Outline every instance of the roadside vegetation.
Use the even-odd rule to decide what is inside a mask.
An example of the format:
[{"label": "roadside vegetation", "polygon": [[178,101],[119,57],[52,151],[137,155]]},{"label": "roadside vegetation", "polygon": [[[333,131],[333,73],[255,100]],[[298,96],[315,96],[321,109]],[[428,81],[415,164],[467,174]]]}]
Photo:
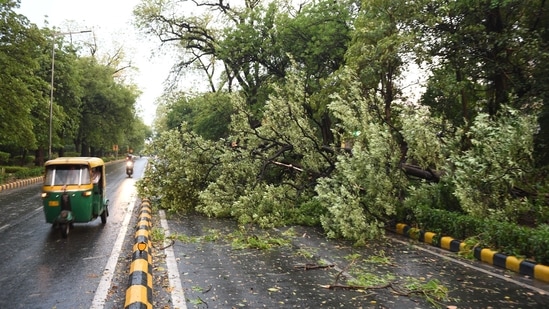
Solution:
[{"label": "roadside vegetation", "polygon": [[47,159],[56,157],[69,155],[106,157],[115,156],[117,152],[122,155],[132,150],[136,153],[142,149],[147,138],[151,136],[152,130],[138,117],[136,101],[141,92],[130,82],[131,62],[121,46],[116,50],[106,50],[90,30],[86,32],[77,24],[66,24],[63,29],[45,27],[41,29],[16,12],[21,0],[6,0],[0,6],[0,92],[2,96],[0,104],[0,165],[9,170],[11,166],[21,166],[25,169],[34,166],[42,166]]},{"label": "roadside vegetation", "polygon": [[235,218],[241,225],[252,224],[267,227],[301,224],[321,226],[329,237],[342,237],[360,244],[382,237],[392,222],[403,222],[425,230],[433,230],[461,239],[477,238],[480,244],[538,261],[548,263],[549,186],[546,177],[549,165],[549,85],[547,5],[544,1],[419,1],[383,0],[306,1],[297,7],[290,1],[243,1],[241,5],[195,0],[197,14],[188,15],[176,9],[175,1],[141,1],[134,11],[139,28],[180,53],[174,68],[174,88],[188,74],[202,74],[208,90],[191,93],[168,92],[159,103],[154,138],[146,151],[154,156],[143,180],[138,183],[140,195],[158,198],[161,207],[175,213],[198,212],[208,216]]}]

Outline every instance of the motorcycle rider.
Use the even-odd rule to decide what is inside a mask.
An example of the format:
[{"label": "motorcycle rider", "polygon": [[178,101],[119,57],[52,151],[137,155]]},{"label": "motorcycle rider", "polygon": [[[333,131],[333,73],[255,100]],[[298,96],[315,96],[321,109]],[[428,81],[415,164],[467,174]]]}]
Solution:
[{"label": "motorcycle rider", "polygon": [[133,155],[129,154],[127,154],[126,159],[126,174],[130,177],[132,176],[133,172],[133,163],[134,159]]}]

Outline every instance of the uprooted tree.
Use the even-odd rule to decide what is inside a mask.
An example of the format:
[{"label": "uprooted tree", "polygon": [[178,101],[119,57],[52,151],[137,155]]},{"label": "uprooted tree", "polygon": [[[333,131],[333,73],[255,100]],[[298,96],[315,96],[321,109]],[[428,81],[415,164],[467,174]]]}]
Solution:
[{"label": "uprooted tree", "polygon": [[[229,98],[231,115],[229,129],[220,139],[204,138],[195,123],[169,127],[156,138],[150,150],[159,155],[141,189],[162,198],[162,205],[175,211],[196,209],[209,215],[237,217],[241,223],[253,222],[266,226],[294,223],[320,223],[331,236],[342,236],[360,241],[380,235],[387,220],[397,215],[415,212],[407,201],[429,190],[444,191],[446,200],[425,200],[429,207],[445,208],[448,203],[456,210],[476,216],[494,216],[503,220],[513,220],[520,214],[534,209],[534,199],[541,187],[534,187],[542,172],[544,145],[539,136],[547,129],[542,117],[547,109],[544,99],[546,84],[525,76],[539,76],[543,80],[544,65],[533,60],[543,56],[546,48],[539,33],[525,29],[544,29],[539,16],[515,14],[517,10],[530,11],[525,4],[510,1],[476,8],[473,15],[464,3],[414,2],[370,0],[366,1],[314,1],[298,8],[246,0],[243,7],[230,7],[222,2],[195,1],[201,7],[217,10],[224,19],[212,24],[207,13],[201,19],[168,14],[153,6],[139,11],[144,25],[164,42],[175,41],[184,49],[184,65],[199,64],[197,54],[213,61],[201,67],[213,69],[219,62],[224,70],[221,87],[211,89]],[[411,60],[423,66],[430,73],[422,99],[414,101],[405,95],[402,78]],[[199,114],[203,107],[193,103],[198,97],[172,103],[168,106],[188,106],[192,114]],[[476,44],[460,44],[463,39],[471,40]],[[216,106],[216,99],[201,99]]]}]

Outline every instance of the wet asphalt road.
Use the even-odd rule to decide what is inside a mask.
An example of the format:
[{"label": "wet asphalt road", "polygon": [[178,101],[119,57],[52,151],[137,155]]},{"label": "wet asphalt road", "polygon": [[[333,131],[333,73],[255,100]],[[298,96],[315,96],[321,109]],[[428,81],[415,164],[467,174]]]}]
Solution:
[{"label": "wet asphalt road", "polygon": [[[180,218],[172,218],[168,221],[171,234],[176,239],[172,246],[176,260],[187,308],[444,308],[451,306],[458,308],[549,308],[549,285],[474,261],[461,260],[454,254],[420,244],[413,244],[407,239],[394,235],[382,242],[371,243],[366,247],[353,247],[351,243],[326,239],[318,229],[302,227],[267,231],[249,229],[245,237],[260,237],[265,233],[274,238],[288,239],[289,244],[265,250],[251,249],[236,249],[233,245],[241,233],[235,223],[229,220],[210,219],[192,215]],[[414,293],[407,295],[407,284],[414,283],[424,284],[438,280],[437,286],[448,289],[448,299],[430,299]],[[346,285],[351,279],[368,278],[368,289],[327,288],[338,284]],[[168,301],[157,300],[157,308],[173,308]],[[313,268],[321,265],[334,265],[327,268]],[[304,265],[310,265],[306,271]],[[170,289],[164,286],[164,292]]]},{"label": "wet asphalt road", "polygon": [[[91,308],[101,279],[107,270],[106,266],[121,228],[122,221],[128,212],[131,201],[136,199],[134,185],[136,178],[126,178],[123,161],[107,165],[107,195],[109,199],[109,214],[106,225],[102,225],[99,218],[87,223],[76,223],[66,239],[62,238],[59,230],[53,229],[51,225],[46,223],[41,204],[41,183],[0,192],[0,206],[3,214],[0,218],[0,292],[0,308],[54,308],[58,309]],[[120,259],[123,263],[118,263],[116,273],[112,284],[107,285],[108,293],[104,308],[123,308],[123,294],[112,289],[127,285],[125,254]],[[140,175],[146,163],[145,159],[136,161],[136,174]],[[129,252],[131,244],[127,244],[123,247]]]}]

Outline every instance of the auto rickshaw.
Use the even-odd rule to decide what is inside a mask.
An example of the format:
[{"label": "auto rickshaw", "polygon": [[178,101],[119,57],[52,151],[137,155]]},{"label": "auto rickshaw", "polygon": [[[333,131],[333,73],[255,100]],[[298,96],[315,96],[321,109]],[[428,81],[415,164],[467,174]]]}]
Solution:
[{"label": "auto rickshaw", "polygon": [[62,237],[66,238],[73,223],[86,223],[100,217],[102,224],[106,224],[108,213],[108,200],[106,197],[106,188],[105,165],[102,159],[94,157],[61,157],[45,162],[45,173],[42,193],[43,207],[47,224],[51,223],[53,228],[60,228]]}]

